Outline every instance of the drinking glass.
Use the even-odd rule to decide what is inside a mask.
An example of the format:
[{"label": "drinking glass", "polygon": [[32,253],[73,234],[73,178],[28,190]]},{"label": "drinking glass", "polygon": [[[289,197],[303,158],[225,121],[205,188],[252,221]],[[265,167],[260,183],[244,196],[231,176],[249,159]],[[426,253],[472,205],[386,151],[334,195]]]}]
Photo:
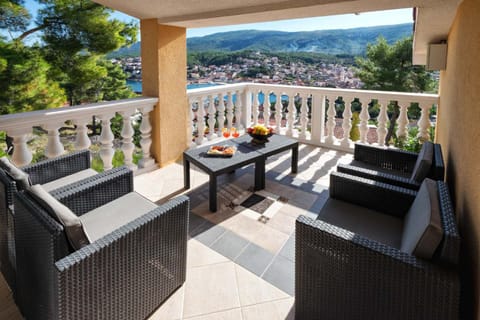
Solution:
[{"label": "drinking glass", "polygon": [[226,128],[224,128],[222,129],[223,137],[228,138],[230,135],[230,133],[228,129]]}]

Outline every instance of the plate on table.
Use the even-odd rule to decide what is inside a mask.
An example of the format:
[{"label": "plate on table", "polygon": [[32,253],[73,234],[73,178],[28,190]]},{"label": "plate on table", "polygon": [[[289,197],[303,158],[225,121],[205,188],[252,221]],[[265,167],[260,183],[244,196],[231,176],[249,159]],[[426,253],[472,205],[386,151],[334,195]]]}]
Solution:
[{"label": "plate on table", "polygon": [[224,145],[226,146],[213,145],[215,146],[211,146],[207,153],[208,156],[217,157],[231,157],[235,154],[236,150],[237,149],[233,146]]}]

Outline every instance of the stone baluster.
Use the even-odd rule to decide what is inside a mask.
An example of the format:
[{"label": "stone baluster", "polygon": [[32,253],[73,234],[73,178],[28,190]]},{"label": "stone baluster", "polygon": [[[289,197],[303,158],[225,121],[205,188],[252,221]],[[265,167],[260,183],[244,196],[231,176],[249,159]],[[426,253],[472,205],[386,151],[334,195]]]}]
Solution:
[{"label": "stone baluster", "polygon": [[242,110],[243,106],[242,101],[242,95],[240,90],[236,90],[235,95],[236,95],[235,110],[235,126],[237,130],[239,130],[243,129],[242,123],[241,118],[242,120]]},{"label": "stone baluster", "polygon": [[193,106],[195,103],[194,99],[189,99],[188,104],[188,110],[190,118],[190,125],[187,134],[189,141],[189,145],[192,149],[196,144],[194,142],[195,121],[195,114],[193,111]]},{"label": "stone baluster", "polygon": [[381,147],[385,145],[385,138],[387,134],[387,127],[386,129],[388,117],[387,113],[387,109],[389,102],[390,101],[382,100],[377,101],[380,105],[380,112],[378,117],[377,132],[378,139],[378,143]]},{"label": "stone baluster", "polygon": [[299,136],[300,139],[306,139],[307,135],[308,112],[308,99],[309,95],[308,94],[301,98],[302,104],[301,102],[300,117],[300,131],[301,129]]},{"label": "stone baluster", "polygon": [[28,147],[27,142],[28,135],[31,133],[31,127],[27,128],[20,128],[7,131],[8,136],[12,137],[14,149],[13,150],[13,154],[11,159],[15,165],[21,167],[30,164],[33,157],[32,153]]},{"label": "stone baluster", "polygon": [[48,139],[46,149],[45,155],[49,158],[54,158],[59,156],[64,153],[64,147],[60,140],[59,130],[63,123],[59,124],[60,123],[49,123],[42,126],[48,132],[47,139]]},{"label": "stone baluster", "polygon": [[214,104],[214,100],[212,95],[207,96],[209,100],[208,115],[208,122],[209,132],[207,136],[208,140],[211,140],[217,137],[215,133],[215,124],[216,120],[215,117],[216,113],[216,109]]},{"label": "stone baluster", "polygon": [[150,113],[153,109],[153,106],[149,107],[138,108],[142,115],[142,121],[139,128],[141,135],[140,145],[142,149],[142,158],[139,162],[139,167],[144,168],[154,166],[155,160],[151,156],[150,152],[150,148],[152,143],[151,135],[152,127],[150,123]]},{"label": "stone baluster", "polygon": [[197,127],[198,135],[195,141],[197,145],[201,145],[203,142],[205,130],[205,108],[204,106],[205,96],[202,96],[197,99],[198,106],[197,115]]},{"label": "stone baluster", "polygon": [[112,161],[114,154],[113,144],[114,136],[112,132],[110,124],[110,119],[114,116],[106,114],[99,116],[99,117],[102,122],[102,128],[100,138],[101,147],[99,152],[104,166],[104,170],[108,170],[112,168]]},{"label": "stone baluster", "polygon": [[418,135],[417,133],[417,138],[423,142],[426,141],[430,140],[429,134],[430,122],[429,117],[429,113],[431,106],[431,105],[423,103],[420,103],[421,112],[421,116],[418,122],[419,130]]},{"label": "stone baluster", "polygon": [[135,150],[135,146],[133,140],[134,130],[131,121],[132,121],[131,116],[129,111],[120,112],[123,119],[123,124],[121,133],[122,139],[122,144],[121,148],[124,155],[124,162],[126,166],[133,170],[134,170],[138,167],[133,163],[133,155]]},{"label": "stone baluster", "polygon": [[281,92],[277,92],[276,94],[275,113],[275,120],[276,130],[279,134],[280,133],[282,117],[283,106],[282,103],[282,94]]},{"label": "stone baluster", "polygon": [[327,125],[326,123],[327,131],[327,135],[325,139],[325,143],[330,144],[334,144],[335,140],[334,131],[336,124],[335,118],[336,114],[335,102],[336,98],[335,96],[325,96],[326,100],[327,98],[329,102],[329,107],[327,113]]},{"label": "stone baluster", "polygon": [[91,144],[91,140],[88,136],[88,130],[87,125],[89,122],[91,118],[90,117],[88,118],[80,118],[73,120],[73,122],[76,126],[76,136],[74,145],[76,150],[85,150],[89,148]]},{"label": "stone baluster", "polygon": [[368,141],[368,122],[370,118],[368,110],[368,103],[362,103],[362,108],[359,116],[360,120],[359,130],[360,132],[360,142],[363,143],[367,143]]},{"label": "stone baluster", "polygon": [[351,101],[349,97],[344,97],[345,108],[344,108],[342,125],[343,131],[343,137],[341,141],[341,146],[345,148],[347,148],[351,146],[352,142],[350,139],[350,132],[352,127],[352,123],[351,118],[352,118]]},{"label": "stone baluster", "polygon": [[259,106],[258,93],[257,91],[253,91],[253,108],[252,112],[253,118],[253,123],[254,125],[258,124]]},{"label": "stone baluster", "polygon": [[293,129],[295,117],[295,109],[296,111],[295,104],[295,98],[294,94],[290,94],[289,98],[288,107],[287,126],[286,135],[289,136],[293,136]]},{"label": "stone baluster", "polygon": [[409,102],[402,101],[398,101],[400,109],[400,112],[398,120],[398,127],[396,133],[396,134],[399,139],[403,139],[407,137],[408,131],[408,126],[409,122],[407,109],[409,104]]},{"label": "stone baluster", "polygon": [[270,110],[270,92],[264,91],[263,113],[264,123],[265,126],[269,126],[270,124]]},{"label": "stone baluster", "polygon": [[229,130],[232,128],[233,124],[233,115],[234,117],[233,110],[233,97],[232,92],[229,91],[227,95],[227,108],[226,110],[227,126]]},{"label": "stone baluster", "polygon": [[217,105],[218,115],[218,119],[217,117],[218,125],[218,130],[219,134],[221,134],[225,124],[225,108],[224,97],[223,93],[219,93],[217,97],[218,101],[218,107]]}]

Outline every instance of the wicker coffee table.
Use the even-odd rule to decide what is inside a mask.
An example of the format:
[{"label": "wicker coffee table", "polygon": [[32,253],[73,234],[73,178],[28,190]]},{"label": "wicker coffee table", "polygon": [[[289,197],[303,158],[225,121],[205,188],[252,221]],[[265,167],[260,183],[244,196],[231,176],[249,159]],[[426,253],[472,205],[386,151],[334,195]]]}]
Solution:
[{"label": "wicker coffee table", "polygon": [[209,175],[209,208],[211,212],[217,212],[217,177],[222,174],[229,173],[237,169],[250,164],[255,164],[255,173],[254,190],[260,190],[265,188],[265,163],[267,158],[272,155],[292,149],[291,166],[292,173],[296,173],[298,169],[298,141],[281,135],[274,135],[270,137],[268,142],[263,145],[256,145],[251,143],[251,136],[245,135],[235,139],[221,142],[215,145],[234,145],[237,149],[236,153],[231,157],[227,158],[217,157],[212,157],[206,154],[210,146],[187,150],[183,154],[184,176],[184,185],[185,189],[190,189],[190,162]]}]

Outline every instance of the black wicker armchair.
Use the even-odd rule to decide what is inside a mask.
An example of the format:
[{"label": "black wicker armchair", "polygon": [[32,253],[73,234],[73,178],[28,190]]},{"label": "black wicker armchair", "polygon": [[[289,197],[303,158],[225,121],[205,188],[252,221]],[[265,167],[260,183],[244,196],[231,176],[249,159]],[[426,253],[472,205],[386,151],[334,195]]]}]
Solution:
[{"label": "black wicker armchair", "polygon": [[[419,154],[402,150],[359,144],[355,144],[354,153],[354,160],[349,164],[341,164],[337,166],[337,171],[402,187],[414,190],[418,190],[422,182],[425,177],[435,180],[443,181],[445,168],[440,144],[433,144],[427,141],[423,146]],[[431,148],[431,163],[422,175],[416,163],[421,161],[420,157],[425,154],[425,148]]]},{"label": "black wicker armchair", "polygon": [[330,196],[316,221],[301,215],[296,222],[295,289],[295,307],[296,319],[308,320],[313,319],[399,319],[459,319],[459,305],[460,287],[457,269],[459,249],[459,238],[447,189],[444,183],[429,181],[433,186],[437,185],[439,210],[443,235],[431,258],[421,258],[414,254],[403,251],[405,230],[409,207],[414,206],[424,187],[418,192],[335,172],[331,177]]},{"label": "black wicker armchair", "polygon": [[159,207],[133,192],[133,176],[131,172],[118,172],[76,187],[69,186],[55,190],[50,195],[68,208],[79,217],[91,242],[78,249],[74,249],[66,227],[51,215],[50,209],[28,190],[14,194],[17,262],[17,304],[26,319],[145,319],[185,281],[189,199],[183,196],[173,199]]}]

